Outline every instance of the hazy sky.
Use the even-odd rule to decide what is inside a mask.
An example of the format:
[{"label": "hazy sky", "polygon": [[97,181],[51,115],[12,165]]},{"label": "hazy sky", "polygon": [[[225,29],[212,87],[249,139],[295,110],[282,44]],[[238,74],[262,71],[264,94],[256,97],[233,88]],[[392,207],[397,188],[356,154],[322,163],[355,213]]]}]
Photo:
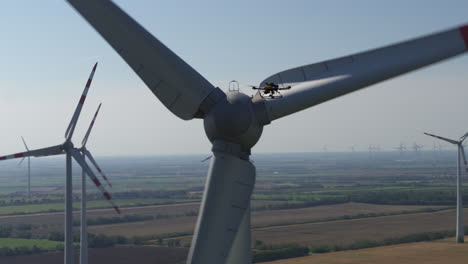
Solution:
[{"label": "hazy sky", "polygon": [[[38,148],[61,143],[67,126],[94,62],[99,61],[97,72],[75,134],[75,144],[80,142],[99,102],[104,102],[88,147],[97,155],[208,153],[211,147],[204,133],[202,120],[183,121],[170,113],[107,43],[64,1],[4,0],[0,9],[0,125],[0,153],[7,154],[23,150],[20,135],[25,137],[31,148]],[[245,85],[255,85],[272,74],[285,69],[362,51],[462,24],[468,23],[468,1],[270,1],[142,1],[115,1],[153,34],[214,84],[225,90],[230,80],[236,79],[247,94],[252,92]],[[331,150],[347,150],[353,143],[357,149],[365,149],[370,144],[378,144],[387,149],[396,146],[401,142],[412,145],[414,141],[432,148],[433,141],[421,133],[427,131],[456,139],[468,130],[467,102],[468,94],[468,56],[462,56],[334,100],[277,121],[266,127],[262,138],[253,150],[259,152],[286,152],[321,151],[324,144]]]}]

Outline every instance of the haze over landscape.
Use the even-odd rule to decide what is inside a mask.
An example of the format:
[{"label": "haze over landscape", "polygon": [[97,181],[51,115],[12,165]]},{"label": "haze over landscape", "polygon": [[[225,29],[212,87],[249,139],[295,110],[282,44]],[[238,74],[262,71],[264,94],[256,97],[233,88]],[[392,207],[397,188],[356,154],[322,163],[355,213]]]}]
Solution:
[{"label": "haze over landscape", "polygon": [[[3,4],[0,9],[0,31],[4,34],[0,46],[0,122],[3,127],[0,134],[0,264],[48,263],[235,264],[258,263],[272,264],[461,263],[466,260],[468,227],[467,195],[468,165],[465,154],[468,131],[466,111],[468,56],[468,1],[326,1],[182,1],[66,0],[37,1],[22,0]],[[240,92],[227,88],[233,83],[239,84]]]},{"label": "haze over landscape", "polygon": [[[23,148],[19,135],[24,136],[32,149],[54,144],[61,140],[69,118],[92,65],[98,60],[99,66],[81,120],[77,125],[76,141],[80,140],[99,102],[104,104],[90,141],[96,155],[146,155],[208,153],[210,149],[202,128],[202,121],[183,122],[169,112],[133,72],[87,23],[62,1],[17,1],[3,4],[0,13],[0,27],[5,37],[0,44],[0,54],[3,62],[0,66],[0,112],[0,121],[6,129],[0,131],[2,153],[13,153]],[[349,54],[430,33],[468,21],[466,14],[468,3],[464,1],[411,1],[376,2],[372,1],[329,1],[325,2],[303,1],[288,2],[276,1],[237,1],[233,3],[210,1],[188,1],[182,9],[178,2],[131,1],[115,1],[164,43],[213,83],[225,90],[232,79],[239,81],[242,90],[251,94],[248,85],[256,85],[267,76],[282,70]],[[403,142],[410,146],[414,142],[432,147],[432,140],[422,135],[425,130],[455,138],[465,132],[467,118],[463,111],[468,93],[467,56],[457,58],[331,101],[266,126],[262,140],[254,148],[256,152],[298,152],[321,151],[324,144],[332,151],[347,150],[353,144],[362,150],[370,144],[391,148]]]}]

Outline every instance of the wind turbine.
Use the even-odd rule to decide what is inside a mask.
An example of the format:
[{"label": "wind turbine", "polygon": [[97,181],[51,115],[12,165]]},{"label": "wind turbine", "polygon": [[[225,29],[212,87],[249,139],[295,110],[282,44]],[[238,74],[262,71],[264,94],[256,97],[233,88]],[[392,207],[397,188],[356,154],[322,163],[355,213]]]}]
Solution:
[{"label": "wind turbine", "polygon": [[402,160],[402,156],[404,151],[407,149],[405,145],[402,143],[401,142],[399,146],[394,148],[394,149],[399,150],[400,156],[400,161]]},{"label": "wind turbine", "polygon": [[[28,190],[27,194],[29,199],[31,198],[31,181],[30,164],[30,157],[27,157],[28,161]],[[25,147],[28,152],[29,150],[29,149],[23,137],[21,135],[21,138]],[[25,158],[24,156],[21,161],[20,161],[18,165],[21,165]]]},{"label": "wind turbine", "polygon": [[372,159],[373,157],[373,153],[375,150],[375,146],[371,144],[369,144],[368,149],[369,155],[369,159]]},{"label": "wind turbine", "polygon": [[103,193],[103,195],[111,204],[118,214],[120,214],[120,210],[111,199],[110,195],[102,185],[84,159],[79,149],[75,148],[71,140],[80,114],[95,72],[97,66],[97,62],[94,66],[86,84],[84,90],[73,115],[65,134],[65,142],[55,146],[23,152],[5,156],[0,156],[0,161],[10,159],[28,157],[32,156],[37,157],[66,154],[66,181],[65,204],[65,236],[64,259],[66,264],[70,264],[73,263],[73,249],[72,218],[72,157],[76,161],[91,179],[99,190]]},{"label": "wind turbine", "polygon": [[419,157],[421,156],[421,150],[425,147],[422,145],[420,145],[415,142],[414,141],[413,147],[412,147],[416,156]]},{"label": "wind turbine", "polygon": [[324,153],[328,153],[328,146],[326,145],[325,144],[322,148],[322,150]]},{"label": "wind turbine", "polygon": [[[88,235],[87,228],[86,189],[86,172],[83,168],[82,173],[82,181],[81,188],[82,186],[81,194],[82,192],[81,207],[80,234],[80,264],[88,264]],[[102,171],[99,166],[90,152],[86,147],[88,139],[93,127],[102,104],[99,105],[82,142],[82,147],[79,149],[81,153],[84,161],[88,156],[88,158],[110,187],[112,186],[106,176]]]},{"label": "wind turbine", "polygon": [[[464,243],[464,236],[463,213],[463,202],[461,176],[461,156],[463,159],[466,168],[467,162],[464,150],[463,142],[468,135],[467,133],[458,140],[454,140],[442,137],[424,132],[426,135],[437,138],[455,145],[457,146],[457,209],[456,232],[456,237],[457,243]],[[468,168],[464,169],[468,172]]]},{"label": "wind turbine", "polygon": [[468,45],[468,26],[453,29],[385,47],[336,59],[290,69],[273,75],[261,82],[260,87],[267,83],[285,87],[292,86],[289,90],[285,91],[281,99],[264,98],[258,93],[252,98],[238,91],[225,93],[220,89],[215,87],[201,75],[130,17],[113,2],[106,0],[67,0],[71,5],[82,15],[128,64],[162,103],[174,114],[185,121],[195,118],[203,119],[205,132],[212,144],[212,156],[200,210],[187,262],[191,264],[252,263],[250,240],[250,198],[254,187],[256,174],[254,165],[249,161],[252,148],[260,138],[264,127],[273,121],[340,96],[419,68],[466,52]]}]

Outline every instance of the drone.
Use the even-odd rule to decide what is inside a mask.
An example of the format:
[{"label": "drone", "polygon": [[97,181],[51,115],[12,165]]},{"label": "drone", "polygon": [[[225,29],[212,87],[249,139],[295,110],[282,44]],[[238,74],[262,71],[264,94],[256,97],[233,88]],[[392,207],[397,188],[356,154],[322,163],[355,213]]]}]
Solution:
[{"label": "drone", "polygon": [[283,90],[287,90],[291,88],[291,86],[283,87],[279,87],[279,85],[274,83],[265,83],[265,86],[261,87],[251,86],[253,90],[258,90],[262,91],[261,95],[264,96],[268,96],[273,99],[280,98],[282,98],[283,97],[281,93],[278,91]]}]

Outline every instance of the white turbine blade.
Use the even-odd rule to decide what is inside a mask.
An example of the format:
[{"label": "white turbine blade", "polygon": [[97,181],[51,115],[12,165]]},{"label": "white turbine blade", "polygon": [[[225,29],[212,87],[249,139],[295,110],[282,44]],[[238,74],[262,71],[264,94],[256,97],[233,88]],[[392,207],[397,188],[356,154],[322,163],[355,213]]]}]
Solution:
[{"label": "white turbine blade", "polygon": [[461,150],[461,154],[465,165],[465,171],[468,172],[468,168],[467,164],[468,165],[465,154],[464,146],[462,145],[460,145]]},{"label": "white turbine blade", "polygon": [[46,148],[39,149],[23,152],[18,153],[4,156],[0,156],[0,161],[2,160],[6,160],[10,159],[28,157],[32,156],[36,157],[47,156],[63,154],[64,153],[62,145],[56,145],[58,146],[54,146]]},{"label": "white turbine blade", "polygon": [[166,107],[177,116],[185,120],[192,119],[198,112],[201,104],[204,100],[214,89],[213,85],[179,57],[153,36],[115,4],[107,0],[67,0],[114,49],[119,54]]},{"label": "white turbine blade", "polygon": [[96,62],[91,72],[84,89],[81,97],[76,108],[68,127],[64,136],[68,139],[72,137],[75,127],[79,117],[88,92],[90,86],[95,72],[97,67],[97,62]]},{"label": "white turbine blade", "polygon": [[98,114],[101,107],[102,103],[100,103],[94,116],[86,133],[84,139],[83,137],[82,146],[85,146],[87,142],[89,136],[91,132],[93,127]]},{"label": "white turbine blade", "polygon": [[445,141],[456,145],[459,143],[458,141],[446,138],[439,136],[424,132],[424,134],[429,136],[437,138]]},{"label": "white turbine blade", "polygon": [[25,147],[28,152],[29,150],[29,149],[23,137],[21,135],[21,138]]},{"label": "white turbine blade", "polygon": [[209,156],[200,161],[201,162],[203,163],[204,162],[212,158],[212,155]]},{"label": "white turbine blade", "polygon": [[261,84],[270,82],[286,86],[292,86],[291,90],[283,92],[283,98],[278,100],[266,100],[270,121],[277,119],[307,108],[388,79],[431,64],[466,52],[468,47],[468,25],[459,28],[453,29],[400,43],[336,59],[287,70],[276,74],[264,80]]},{"label": "white turbine blade", "polygon": [[465,135],[460,138],[460,142],[462,142],[468,137],[468,133],[465,134]]},{"label": "white turbine blade", "polygon": [[70,153],[73,157],[75,159],[85,172],[91,179],[96,186],[102,193],[104,197],[105,197],[115,210],[119,215],[121,212],[118,206],[112,201],[111,196],[102,185],[100,181],[97,178],[94,173],[88,165],[79,151],[80,150],[74,149],[70,149]]},{"label": "white turbine blade", "polygon": [[[25,147],[28,152],[29,150],[29,149],[22,135],[21,138]],[[25,159],[25,158],[24,156],[18,164],[19,167]],[[28,158],[29,160],[29,157]]]},{"label": "white turbine blade", "polygon": [[18,164],[19,167],[25,159],[25,157],[23,157]]},{"label": "white turbine blade", "polygon": [[83,151],[87,158],[89,159],[96,169],[101,175],[110,187],[112,187],[112,185],[106,176],[102,171],[97,163],[91,154],[87,149],[83,149],[85,150]]},{"label": "white turbine blade", "polygon": [[253,164],[248,161],[239,158],[225,153],[214,152],[210,165],[202,203],[189,254],[187,263],[193,264],[206,263],[224,263],[228,255],[240,224],[246,210],[250,204],[250,200],[255,181],[255,168]]}]

